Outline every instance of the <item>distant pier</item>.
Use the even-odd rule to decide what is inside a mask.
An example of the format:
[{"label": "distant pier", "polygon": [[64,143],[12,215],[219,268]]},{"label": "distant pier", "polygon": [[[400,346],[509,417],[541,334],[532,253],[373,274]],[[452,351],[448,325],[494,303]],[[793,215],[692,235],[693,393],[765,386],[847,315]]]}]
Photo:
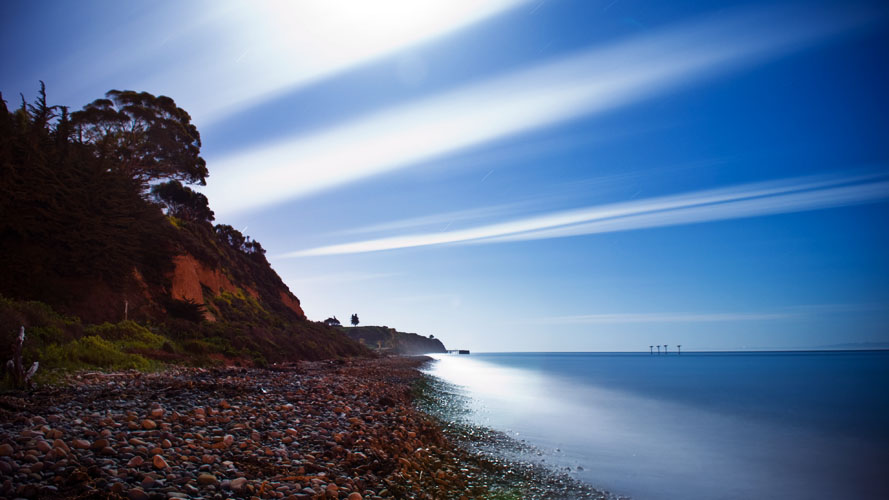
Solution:
[{"label": "distant pier", "polygon": [[449,354],[453,354],[468,355],[470,354],[470,350],[458,350],[454,349],[456,350],[447,350],[448,355]]}]

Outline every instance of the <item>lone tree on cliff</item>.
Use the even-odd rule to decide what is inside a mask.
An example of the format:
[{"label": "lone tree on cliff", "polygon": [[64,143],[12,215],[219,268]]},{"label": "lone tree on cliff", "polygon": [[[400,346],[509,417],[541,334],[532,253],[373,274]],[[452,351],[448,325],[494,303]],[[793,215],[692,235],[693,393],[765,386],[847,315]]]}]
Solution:
[{"label": "lone tree on cliff", "polygon": [[329,326],[341,326],[341,324],[339,320],[334,316],[328,318],[324,320],[324,323]]},{"label": "lone tree on cliff", "polygon": [[359,323],[359,318],[357,314],[353,314],[351,317],[351,323],[353,326],[353,327],[358,325]]},{"label": "lone tree on cliff", "polygon": [[155,96],[147,92],[110,90],[105,98],[97,99],[80,110],[71,114],[72,134],[76,142],[91,147],[96,158],[109,164],[109,168],[119,170],[139,182],[145,188],[154,180],[175,180],[203,185],[208,174],[205,160],[199,156],[201,144],[200,135],[189,114],[167,96]]}]

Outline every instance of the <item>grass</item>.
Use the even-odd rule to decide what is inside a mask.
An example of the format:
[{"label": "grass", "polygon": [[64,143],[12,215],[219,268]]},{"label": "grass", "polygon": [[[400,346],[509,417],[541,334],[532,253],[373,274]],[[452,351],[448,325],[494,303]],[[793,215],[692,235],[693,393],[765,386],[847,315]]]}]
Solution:
[{"label": "grass", "polygon": [[[133,321],[122,321],[117,323],[83,324],[79,318],[60,314],[42,302],[13,300],[0,296],[0,371],[12,355],[14,343],[21,326],[25,327],[26,337],[23,349],[23,362],[29,367],[35,360],[41,364],[34,380],[38,384],[54,383],[67,373],[79,370],[99,370],[108,371],[132,369],[143,371],[154,371],[165,367],[167,363],[196,366],[212,366],[224,363],[263,367],[272,362],[290,359],[316,359],[363,353],[358,346],[345,346],[334,330],[311,322],[288,322],[263,308],[260,302],[239,288],[234,293],[224,292],[208,301],[216,311],[217,322],[191,321],[170,316],[155,324],[144,324]],[[0,387],[9,387],[4,381]]]}]

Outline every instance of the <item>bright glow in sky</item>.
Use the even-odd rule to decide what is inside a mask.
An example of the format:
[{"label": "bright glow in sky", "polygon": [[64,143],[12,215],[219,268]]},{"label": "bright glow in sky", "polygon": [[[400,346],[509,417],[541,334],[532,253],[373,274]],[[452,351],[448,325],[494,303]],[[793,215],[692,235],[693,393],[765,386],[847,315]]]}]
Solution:
[{"label": "bright glow in sky", "polygon": [[[774,57],[854,26],[861,21],[848,15],[827,21],[799,21],[799,12],[743,11],[721,19],[699,21],[592,49],[395,108],[328,129],[294,137],[233,155],[216,162],[217,179],[207,190],[216,211],[222,214],[266,206],[455,151],[589,114],[608,111],[742,65]],[[779,25],[780,21],[791,16],[798,20],[793,26]],[[258,166],[248,171],[240,167],[246,164]]]},{"label": "bright glow in sky", "polygon": [[[522,4],[527,0],[447,0],[382,0],[370,2],[354,2],[342,0],[271,0],[260,2],[226,1],[207,5],[205,9],[217,13],[206,30],[215,43],[201,46],[195,56],[152,76],[143,83],[149,87],[174,82],[193,89],[187,96],[201,123],[208,124],[357,64],[368,61],[403,47],[440,36]],[[202,91],[209,86],[215,88],[212,94]]]},{"label": "bright glow in sky", "polygon": [[684,349],[785,348],[889,342],[889,149],[885,146],[889,130],[889,10],[883,1],[816,0],[793,6],[758,0],[630,2],[499,0],[262,1],[129,2],[91,0],[80,2],[7,2],[2,5],[0,92],[32,98],[40,78],[46,82],[50,102],[77,109],[115,87],[168,95],[191,114],[201,133],[210,175],[205,191],[219,222],[242,228],[268,250],[271,262],[313,320],[359,313],[363,324],[386,325],[442,338],[447,347],[497,351],[647,350],[651,344],[682,344]]}]

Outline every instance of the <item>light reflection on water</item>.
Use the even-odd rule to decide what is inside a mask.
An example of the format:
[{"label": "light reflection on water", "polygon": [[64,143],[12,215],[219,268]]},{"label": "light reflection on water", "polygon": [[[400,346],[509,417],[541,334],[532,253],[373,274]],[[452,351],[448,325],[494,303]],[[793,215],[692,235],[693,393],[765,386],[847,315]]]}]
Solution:
[{"label": "light reflection on water", "polygon": [[[795,358],[739,353],[735,357],[705,358],[691,354],[668,361],[672,366],[640,356],[592,354],[562,358],[557,354],[439,356],[426,372],[465,388],[472,401],[475,422],[508,432],[545,450],[545,456],[534,458],[559,467],[571,467],[577,477],[601,488],[643,500],[869,498],[889,498],[889,447],[886,438],[886,402],[871,398],[887,398],[889,355],[875,358],[850,357]],[[783,379],[770,376],[758,382],[753,372],[776,370],[782,364]],[[819,383],[824,396],[813,399],[803,387]],[[768,390],[755,387],[770,379]],[[856,380],[853,371],[860,370],[863,380]],[[857,399],[848,393],[854,389],[861,396]]]}]

